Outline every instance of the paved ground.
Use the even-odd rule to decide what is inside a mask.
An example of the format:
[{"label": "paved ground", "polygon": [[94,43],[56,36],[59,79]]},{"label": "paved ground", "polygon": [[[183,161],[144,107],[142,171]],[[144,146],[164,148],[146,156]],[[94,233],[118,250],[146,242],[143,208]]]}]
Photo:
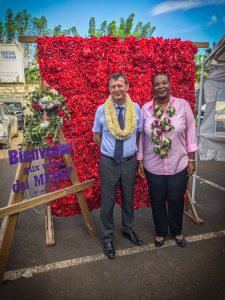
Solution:
[{"label": "paved ground", "polygon": [[[86,300],[99,299],[136,300],[153,299],[193,299],[220,300],[225,299],[225,186],[224,173],[225,163],[212,162],[199,162],[196,198],[197,202],[196,208],[200,216],[206,222],[202,225],[196,225],[185,217],[184,222],[184,232],[189,242],[185,249],[178,248],[172,239],[168,238],[164,248],[156,249],[153,244],[153,224],[150,209],[142,209],[135,212],[135,224],[136,232],[145,240],[145,247],[135,247],[120,235],[121,214],[118,206],[115,210],[116,234],[115,245],[117,252],[117,258],[112,261],[106,260],[102,254],[99,223],[99,210],[92,213],[93,222],[97,230],[97,235],[92,238],[88,236],[83,220],[80,216],[65,218],[54,217],[55,232],[57,244],[53,247],[45,247],[44,212],[44,206],[21,213],[16,230],[5,277],[8,281],[0,286],[0,299],[30,299],[34,300],[38,299],[82,299]],[[0,175],[0,185],[1,191],[0,206],[4,206],[7,202],[15,172],[15,167],[8,168],[6,160],[0,159],[0,170],[4,170]]]}]

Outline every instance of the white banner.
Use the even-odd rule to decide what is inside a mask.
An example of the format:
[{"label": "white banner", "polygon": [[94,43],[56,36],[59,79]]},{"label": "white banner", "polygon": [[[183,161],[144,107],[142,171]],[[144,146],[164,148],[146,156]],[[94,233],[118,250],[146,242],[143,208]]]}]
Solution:
[{"label": "white banner", "polygon": [[0,44],[0,82],[5,83],[16,83],[14,82],[24,83],[25,81],[24,71],[23,58],[23,49],[21,45],[9,44]]}]

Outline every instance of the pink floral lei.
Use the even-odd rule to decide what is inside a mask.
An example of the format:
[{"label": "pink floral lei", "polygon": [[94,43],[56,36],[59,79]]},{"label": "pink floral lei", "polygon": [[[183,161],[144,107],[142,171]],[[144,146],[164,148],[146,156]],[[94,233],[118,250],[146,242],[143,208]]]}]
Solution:
[{"label": "pink floral lei", "polygon": [[163,113],[162,107],[158,104],[154,106],[153,105],[153,110],[155,119],[152,123],[151,126],[152,132],[151,130],[152,135],[151,139],[154,145],[154,152],[159,154],[162,159],[163,159],[168,156],[168,153],[171,148],[172,142],[170,138],[166,137],[166,133],[171,131],[174,130],[174,126],[171,124],[171,120],[170,118],[174,116],[175,112],[175,108],[171,105],[170,105],[166,108],[165,112],[167,115],[167,117],[165,117],[161,120]]}]

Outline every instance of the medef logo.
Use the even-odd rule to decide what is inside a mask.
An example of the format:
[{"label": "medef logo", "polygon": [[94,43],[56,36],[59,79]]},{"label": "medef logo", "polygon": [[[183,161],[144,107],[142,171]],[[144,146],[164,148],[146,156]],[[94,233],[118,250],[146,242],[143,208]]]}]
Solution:
[{"label": "medef logo", "polygon": [[16,60],[16,52],[14,51],[1,51],[1,59],[4,60]]}]

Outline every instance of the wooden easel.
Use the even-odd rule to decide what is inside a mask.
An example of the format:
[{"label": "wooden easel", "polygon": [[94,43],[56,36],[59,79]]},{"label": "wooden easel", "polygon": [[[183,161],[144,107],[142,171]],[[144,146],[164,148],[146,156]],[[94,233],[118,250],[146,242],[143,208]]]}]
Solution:
[{"label": "wooden easel", "polygon": [[188,183],[186,193],[186,198],[184,211],[185,215],[189,217],[195,223],[200,225],[204,223],[204,221],[199,217],[194,205],[189,189],[189,181]]},{"label": "wooden easel", "polygon": [[[4,207],[0,209],[0,217],[4,217],[2,225],[2,236],[0,236],[0,282],[3,281],[3,277],[6,269],[9,255],[18,218],[20,212],[34,207],[44,203],[48,203],[52,201],[60,198],[69,194],[75,193],[88,231],[90,236],[94,236],[96,232],[92,224],[90,213],[86,200],[82,191],[93,186],[94,180],[85,181],[81,183],[80,182],[70,154],[64,154],[64,161],[67,168],[72,167],[72,171],[70,176],[72,184],[72,186],[36,197],[26,201],[22,201],[23,197],[24,191],[16,193],[12,190],[10,196],[8,206]],[[46,236],[46,244],[50,246],[55,244],[53,223],[51,211],[51,207],[47,204],[45,220]],[[24,174],[25,168],[30,168],[32,162],[23,162],[25,163],[19,164],[16,172],[15,181],[20,179],[20,182],[27,182],[28,174]],[[58,138],[61,145],[66,143],[65,138],[61,130],[59,131]],[[32,150],[32,146],[27,144],[26,150]]]}]

